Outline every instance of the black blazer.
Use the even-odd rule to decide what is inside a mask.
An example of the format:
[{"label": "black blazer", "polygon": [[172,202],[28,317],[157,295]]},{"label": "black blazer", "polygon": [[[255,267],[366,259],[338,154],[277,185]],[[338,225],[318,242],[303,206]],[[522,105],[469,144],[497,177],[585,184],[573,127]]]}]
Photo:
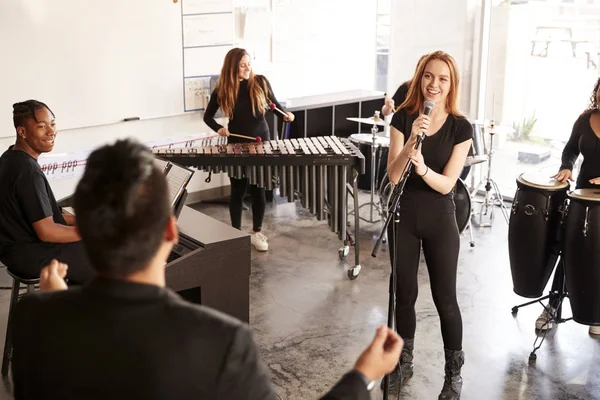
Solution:
[{"label": "black blazer", "polygon": [[[187,302],[168,289],[123,281],[97,278],[85,286],[58,292],[27,295],[18,303],[13,319],[13,359],[12,364],[15,398],[20,399],[224,399],[277,400],[271,385],[268,370],[262,361],[248,326],[235,319],[205,307]],[[361,378],[351,373],[346,375],[324,399],[370,399]]]}]

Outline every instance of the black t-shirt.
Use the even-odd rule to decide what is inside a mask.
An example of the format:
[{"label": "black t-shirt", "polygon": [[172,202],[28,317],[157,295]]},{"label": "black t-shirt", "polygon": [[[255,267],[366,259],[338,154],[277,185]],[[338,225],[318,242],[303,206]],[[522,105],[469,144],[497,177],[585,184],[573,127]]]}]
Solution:
[{"label": "black t-shirt", "polygon": [[392,97],[395,103],[395,107],[399,107],[405,100],[409,89],[410,81],[407,81],[400,85]]},{"label": "black t-shirt", "polygon": [[593,185],[588,181],[594,178],[600,177],[600,140],[596,135],[592,129],[590,123],[591,112],[584,114],[578,118],[574,124],[570,138],[563,151],[560,169],[568,169],[572,170],[575,162],[580,153],[583,155],[583,160],[576,183],[576,189],[589,188],[598,188],[598,185]]},{"label": "black t-shirt", "polygon": [[0,254],[14,244],[40,243],[32,224],[52,215],[55,223],[66,225],[66,222],[58,205],[48,182],[36,159],[23,151],[15,150],[10,146],[8,150],[4,152],[0,158]]},{"label": "black t-shirt", "polygon": [[[255,137],[260,136],[263,141],[270,140],[269,129],[268,125],[264,116],[259,114],[255,116],[253,113],[247,79],[240,82],[237,99],[233,111],[233,116],[228,125],[228,130],[232,133]],[[214,117],[219,108],[217,91],[215,89],[212,93],[204,114],[204,122],[212,129],[216,132],[223,127],[215,121]],[[280,110],[285,111],[276,98],[269,82],[262,74],[255,77],[267,92],[267,100],[274,104]],[[229,136],[228,143],[248,142],[249,140],[241,138]]]},{"label": "black t-shirt", "polygon": [[[464,117],[459,117],[452,115],[448,115],[447,119],[438,132],[430,136],[426,137],[422,144],[422,154],[426,165],[433,171],[441,174],[450,158],[455,145],[456,145],[473,138],[473,128],[470,122]],[[410,175],[405,187],[405,194],[411,194],[424,193],[437,197],[444,196],[430,187],[424,180],[413,171]],[[404,144],[410,136],[413,122],[418,116],[418,114],[409,115],[404,108],[395,113],[390,124],[404,134]]]}]

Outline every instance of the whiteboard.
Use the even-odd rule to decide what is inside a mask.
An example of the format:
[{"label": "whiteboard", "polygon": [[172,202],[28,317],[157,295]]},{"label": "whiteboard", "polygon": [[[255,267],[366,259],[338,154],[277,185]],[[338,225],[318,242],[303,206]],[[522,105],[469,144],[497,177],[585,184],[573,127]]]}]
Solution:
[{"label": "whiteboard", "polygon": [[0,92],[0,137],[13,136],[12,103],[32,98],[44,102],[56,113],[58,130],[114,123],[130,117],[148,118],[184,113],[181,4],[168,0],[0,0],[0,47],[1,51],[0,74],[2,81]]}]

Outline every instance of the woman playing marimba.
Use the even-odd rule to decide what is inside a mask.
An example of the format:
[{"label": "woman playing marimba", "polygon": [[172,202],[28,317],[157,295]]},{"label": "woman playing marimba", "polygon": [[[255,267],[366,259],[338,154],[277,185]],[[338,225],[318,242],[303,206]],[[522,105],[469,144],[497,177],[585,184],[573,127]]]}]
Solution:
[{"label": "woman playing marimba", "polygon": [[[204,121],[209,127],[222,136],[229,136],[229,143],[243,142],[247,140],[230,135],[230,133],[240,134],[252,137],[259,137],[264,141],[269,140],[269,129],[265,117],[265,112],[271,108],[283,110],[273,93],[270,83],[264,76],[253,74],[250,57],[244,49],[234,48],[228,52],[225,57],[220,76],[215,89],[212,93],[204,115]],[[250,188],[252,201],[253,231],[251,237],[251,243],[258,251],[268,251],[267,237],[261,231],[265,210],[266,202],[265,189],[249,184],[247,177],[240,179],[230,178],[231,186],[229,209],[233,228],[241,229],[243,201],[248,185]],[[220,125],[214,118],[218,108],[230,120],[227,127]],[[284,112],[284,121],[294,121],[294,115],[290,112]]]}]

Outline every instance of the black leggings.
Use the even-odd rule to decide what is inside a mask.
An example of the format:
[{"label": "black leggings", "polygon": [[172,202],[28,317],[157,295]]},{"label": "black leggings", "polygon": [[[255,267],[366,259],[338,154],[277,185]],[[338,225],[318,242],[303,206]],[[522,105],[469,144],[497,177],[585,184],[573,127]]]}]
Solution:
[{"label": "black leggings", "polygon": [[255,185],[249,185],[249,180],[245,178],[240,179],[230,178],[231,186],[231,190],[229,206],[232,226],[238,229],[241,229],[243,202],[248,186],[250,186],[250,190],[252,201],[253,231],[257,232],[261,231],[262,224],[264,217],[266,205],[266,196],[264,188],[259,188]]},{"label": "black leggings", "polygon": [[414,199],[401,200],[400,223],[389,224],[396,227],[395,237],[391,227],[388,232],[389,241],[396,239],[395,251],[390,252],[391,259],[398,254],[396,296],[396,324],[398,333],[405,338],[414,338],[416,327],[415,305],[418,293],[418,270],[420,259],[420,251],[422,246],[429,274],[432,296],[440,318],[444,347],[451,350],[462,350],[462,320],[456,294],[456,284],[458,257],[460,244],[459,232],[456,221],[454,201],[449,197],[430,199]]}]

